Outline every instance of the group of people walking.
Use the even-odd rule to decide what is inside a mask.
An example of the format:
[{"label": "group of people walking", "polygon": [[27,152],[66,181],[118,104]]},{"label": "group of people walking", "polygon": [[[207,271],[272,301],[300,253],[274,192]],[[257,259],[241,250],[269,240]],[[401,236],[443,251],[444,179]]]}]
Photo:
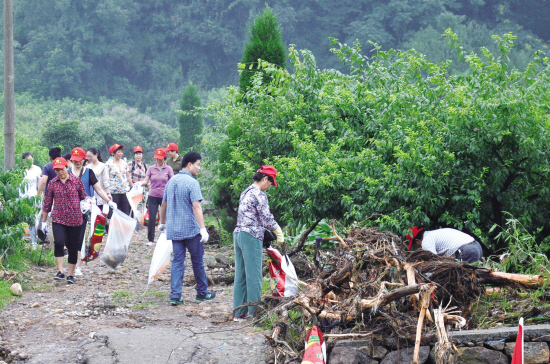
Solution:
[{"label": "group of people walking", "polygon": [[[112,209],[115,203],[122,212],[129,214],[130,208],[126,194],[136,183],[149,188],[147,203],[149,211],[148,240],[153,243],[155,236],[155,221],[158,210],[160,214],[159,232],[166,232],[166,238],[172,241],[173,251],[171,279],[170,304],[175,306],[183,304],[182,293],[186,251],[190,253],[196,284],[196,302],[215,299],[215,292],[209,291],[204,264],[204,244],[210,239],[205,225],[201,204],[203,197],[197,177],[201,170],[201,155],[196,152],[189,152],[181,156],[175,143],[170,143],[167,148],[156,150],[154,156],[156,163],[148,168],[143,161],[143,149],[139,146],[134,147],[134,160],[128,163],[123,160],[123,145],[115,144],[110,147],[111,159],[103,164],[99,150],[90,147],[86,152],[80,147],[74,148],[68,161],[62,157],[59,148],[51,148],[50,153],[51,163],[45,166],[39,178],[39,169],[33,167],[32,154],[26,153],[22,156],[27,162],[27,182],[38,179],[36,185],[37,194],[45,191],[40,230],[45,231],[50,210],[55,244],[55,254],[58,270],[55,279],[65,279],[63,268],[64,246],[68,251],[68,283],[75,283],[74,276],[84,232],[80,201],[95,194],[99,207],[107,203]],[[262,249],[265,230],[272,231],[280,244],[284,242],[283,232],[270,211],[266,190],[276,185],[277,170],[272,165],[263,165],[252,177],[252,183],[240,195],[237,222],[233,235],[235,259],[235,273],[233,305],[236,310],[234,321],[244,320],[255,313],[257,306],[249,304],[260,301],[262,285]],[[482,256],[481,245],[468,235],[453,229],[441,229],[433,232],[413,227],[408,237],[410,250],[413,246],[469,262],[480,260]],[[34,193],[30,187],[25,193]]]}]

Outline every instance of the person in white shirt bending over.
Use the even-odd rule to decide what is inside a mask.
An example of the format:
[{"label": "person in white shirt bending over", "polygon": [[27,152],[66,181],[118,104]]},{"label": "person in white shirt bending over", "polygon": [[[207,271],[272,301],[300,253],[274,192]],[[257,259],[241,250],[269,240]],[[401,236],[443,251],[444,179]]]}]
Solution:
[{"label": "person in white shirt bending over", "polygon": [[418,248],[429,251],[437,255],[451,257],[460,261],[470,263],[480,261],[483,256],[482,246],[471,236],[458,230],[450,228],[444,228],[431,231],[427,231],[422,228],[415,227],[409,228],[409,233],[406,237],[409,242],[409,251],[413,245]]}]

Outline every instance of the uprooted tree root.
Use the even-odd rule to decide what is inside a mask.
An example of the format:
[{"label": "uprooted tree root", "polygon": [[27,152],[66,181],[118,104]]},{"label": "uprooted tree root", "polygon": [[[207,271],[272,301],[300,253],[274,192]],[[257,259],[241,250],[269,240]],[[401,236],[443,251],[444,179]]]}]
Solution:
[{"label": "uprooted tree root", "polygon": [[[272,355],[277,363],[299,363],[303,354],[303,347],[307,331],[313,325],[319,326],[327,338],[366,337],[381,341],[390,337],[411,346],[420,339],[416,333],[423,332],[422,340],[439,337],[440,357],[448,357],[452,351],[450,343],[442,337],[441,319],[447,324],[464,325],[467,321],[461,316],[468,316],[472,305],[483,292],[487,284],[495,286],[521,287],[520,283],[492,275],[489,269],[459,262],[421,250],[413,252],[405,251],[403,240],[394,234],[374,228],[352,229],[346,238],[340,238],[333,227],[336,238],[342,243],[335,251],[320,252],[309,265],[311,274],[310,279],[300,277],[308,283],[298,282],[301,292],[295,296],[287,298],[263,297],[262,314],[272,325],[272,335],[267,339],[274,349]],[[452,315],[442,315],[442,306],[453,306]],[[428,307],[439,309],[437,317],[438,325],[434,323],[433,310],[421,308]],[[420,321],[424,321],[426,325],[424,332]],[[431,293],[426,297],[427,289]]]}]

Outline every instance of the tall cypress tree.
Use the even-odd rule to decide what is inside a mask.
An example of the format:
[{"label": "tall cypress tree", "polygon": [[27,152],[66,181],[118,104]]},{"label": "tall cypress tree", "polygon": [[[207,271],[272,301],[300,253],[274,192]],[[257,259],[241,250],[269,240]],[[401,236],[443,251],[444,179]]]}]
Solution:
[{"label": "tall cypress tree", "polygon": [[[181,114],[179,118],[180,144],[180,150],[184,151],[192,148],[200,142],[200,134],[202,133],[203,125],[203,121],[202,117],[198,116],[187,115]],[[191,111],[196,107],[200,107],[201,103],[196,86],[191,83],[183,90],[180,106],[181,111]]]},{"label": "tall cypress tree", "polygon": [[[259,59],[275,64],[281,67],[285,67],[286,59],[286,48],[282,41],[281,31],[278,25],[276,17],[270,8],[266,5],[264,12],[258,16],[250,27],[250,40],[246,44],[244,54],[241,63],[246,66],[241,72],[239,83],[241,92],[244,93],[250,88],[252,79],[255,73],[259,71],[257,67]],[[264,75],[264,82],[268,80]]]}]

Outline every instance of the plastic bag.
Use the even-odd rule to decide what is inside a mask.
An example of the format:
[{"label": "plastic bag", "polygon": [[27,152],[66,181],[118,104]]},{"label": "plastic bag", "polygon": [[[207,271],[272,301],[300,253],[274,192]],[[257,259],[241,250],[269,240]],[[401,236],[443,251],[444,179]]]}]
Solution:
[{"label": "plastic bag", "polygon": [[91,234],[86,233],[84,238],[83,245],[81,251],[81,257],[82,261],[88,261],[96,259],[98,257],[100,248],[101,248],[103,236],[105,232],[106,216],[94,203],[92,210],[90,224]]},{"label": "plastic bag", "polygon": [[153,254],[151,263],[149,271],[149,275],[148,284],[150,284],[153,280],[157,279],[159,275],[163,272],[170,262],[170,258],[173,250],[172,241],[166,239],[166,234],[162,233],[159,237]]},{"label": "plastic bag", "polygon": [[[144,216],[144,226],[148,226],[149,222],[149,210],[147,209]],[[156,227],[159,223],[160,219],[160,217],[158,213],[156,218],[155,225]]]},{"label": "plastic bag", "polygon": [[126,194],[127,197],[135,218],[139,221],[140,219],[141,212],[138,206],[143,202],[144,198],[144,190],[140,183],[136,183],[132,189],[127,193]]},{"label": "plastic bag", "polygon": [[326,345],[324,341],[323,335],[321,331],[317,326],[313,326],[308,333],[306,339],[305,352],[303,358],[302,364],[326,364]]},{"label": "plastic bag", "polygon": [[273,248],[267,248],[269,270],[271,278],[270,283],[273,297],[288,297],[296,295],[298,292],[297,280],[298,280],[294,267],[288,255],[282,256],[278,250]]},{"label": "plastic bag", "polygon": [[100,260],[112,269],[117,269],[124,261],[127,255],[129,244],[130,244],[137,221],[134,219],[128,216],[119,210],[114,210],[109,226],[109,232],[105,248],[100,258]]}]

